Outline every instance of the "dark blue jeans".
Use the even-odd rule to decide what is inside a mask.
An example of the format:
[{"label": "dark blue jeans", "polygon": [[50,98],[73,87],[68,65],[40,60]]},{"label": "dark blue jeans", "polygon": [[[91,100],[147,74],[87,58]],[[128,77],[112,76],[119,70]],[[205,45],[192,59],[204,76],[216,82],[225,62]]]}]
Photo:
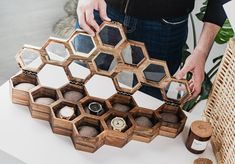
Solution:
[{"label": "dark blue jeans", "polygon": [[[122,23],[126,31],[126,35],[128,39],[144,42],[148,51],[150,58],[160,59],[161,60],[166,60],[169,70],[172,75],[176,72],[179,67],[181,60],[182,53],[182,49],[185,44],[187,38],[188,28],[188,15],[180,17],[174,18],[164,18],[156,20],[145,20],[139,19],[125,15],[115,10],[108,6],[107,9],[107,15],[112,21],[116,21]],[[159,97],[159,94],[155,95],[158,91],[153,91],[153,88],[145,86],[140,89],[144,92],[146,92],[155,97]],[[94,11],[95,19],[99,25],[103,22],[99,16],[98,11]],[[77,29],[79,26],[77,23]]]}]

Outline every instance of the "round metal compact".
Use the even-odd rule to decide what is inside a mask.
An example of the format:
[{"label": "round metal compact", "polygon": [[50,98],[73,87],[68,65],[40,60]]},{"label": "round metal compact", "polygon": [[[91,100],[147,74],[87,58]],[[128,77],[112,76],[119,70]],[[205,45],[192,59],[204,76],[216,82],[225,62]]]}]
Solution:
[{"label": "round metal compact", "polygon": [[102,114],[104,110],[102,106],[99,102],[91,102],[90,104],[89,102],[88,108],[91,114],[96,115],[101,115]]},{"label": "round metal compact", "polygon": [[69,120],[73,117],[75,116],[75,112],[73,107],[65,106],[64,107],[60,109],[57,115],[58,118]]},{"label": "round metal compact", "polygon": [[116,117],[111,120],[111,125],[113,129],[113,130],[117,130],[121,132],[121,131],[125,129],[127,125],[125,120],[121,117]]}]

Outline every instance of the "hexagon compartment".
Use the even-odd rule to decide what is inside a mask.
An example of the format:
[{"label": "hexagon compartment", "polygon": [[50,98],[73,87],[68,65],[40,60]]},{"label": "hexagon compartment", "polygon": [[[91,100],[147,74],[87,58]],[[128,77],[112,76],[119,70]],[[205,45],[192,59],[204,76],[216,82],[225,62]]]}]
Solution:
[{"label": "hexagon compartment", "polygon": [[102,74],[110,76],[114,73],[115,69],[117,66],[117,60],[115,56],[113,54],[104,52],[100,52],[93,60],[93,64],[96,72]]},{"label": "hexagon compartment", "polygon": [[141,69],[143,74],[142,75],[142,80],[143,82],[153,86],[155,87],[159,87],[160,88],[164,87],[164,81],[169,80],[170,76],[171,78],[166,62],[164,61],[157,60],[155,59],[150,60],[144,65],[142,65],[140,69]]},{"label": "hexagon compartment", "polygon": [[68,101],[72,103],[76,103],[75,104],[79,102],[82,98],[86,97],[87,94],[84,88],[84,86],[72,84],[70,83],[71,84],[67,84],[60,88],[60,92],[62,93],[62,96],[65,101]]},{"label": "hexagon compartment", "polygon": [[[77,29],[67,40],[55,38],[50,38],[41,48],[25,45],[18,53],[16,57],[18,63],[22,71],[10,79],[10,85],[12,93],[12,102],[24,105],[29,105],[30,112],[32,117],[48,121],[50,124],[53,132],[59,134],[71,137],[71,138],[76,149],[88,152],[94,152],[104,144],[111,145],[117,147],[122,147],[132,139],[143,142],[150,142],[158,135],[170,137],[176,137],[183,129],[187,118],[181,107],[187,100],[190,94],[188,82],[184,80],[177,80],[171,77],[165,61],[154,59],[150,59],[144,44],[136,41],[127,40],[122,25],[115,22],[103,22],[95,36],[88,35],[82,30]],[[156,110],[146,109],[151,107],[138,102],[139,100],[143,102],[151,96],[166,101]],[[145,91],[150,91],[154,94],[144,95]]]},{"label": "hexagon compartment", "polygon": [[153,110],[142,108],[136,107],[135,109],[131,111],[131,115],[133,116],[135,124],[133,139],[139,141],[145,142],[149,142],[153,140],[159,133],[160,125],[161,127],[161,122],[160,117],[157,116]]},{"label": "hexagon compartment", "polygon": [[[109,130],[107,132],[105,138],[105,144],[117,147],[122,147],[130,141],[132,137],[134,129],[133,122],[133,118],[128,114],[122,112],[112,111],[106,115],[104,119],[106,124],[106,126]],[[112,123],[114,119],[121,119],[126,124],[124,128],[121,130],[116,130],[112,125]],[[117,126],[121,124],[118,121],[116,124]]]},{"label": "hexagon compartment", "polygon": [[131,94],[135,92],[141,85],[140,80],[138,78],[137,74],[134,72],[128,70],[125,70],[118,72],[116,76],[114,78],[115,85],[118,91],[123,92],[129,93]]},{"label": "hexagon compartment", "polygon": [[108,99],[107,100],[106,102],[109,108],[115,111],[124,112],[126,113],[130,111],[135,107],[137,106],[136,102],[135,101],[132,97],[132,96],[125,95],[123,94],[118,94],[118,93],[114,95]]},{"label": "hexagon compartment", "polygon": [[25,105],[29,105],[29,91],[34,88],[38,85],[38,78],[34,75],[26,75],[25,73],[21,72],[20,73],[10,78],[9,82],[10,82],[11,91],[12,97],[12,102],[18,104]]},{"label": "hexagon compartment", "polygon": [[147,52],[147,51],[143,43],[130,40],[125,46],[122,50],[121,55],[124,62],[124,63],[135,67],[139,67],[145,60],[149,58]]},{"label": "hexagon compartment", "polygon": [[95,43],[94,38],[87,34],[79,30],[76,30],[72,35],[69,40],[69,44],[72,50],[74,56],[77,57],[87,58],[91,57],[91,55],[95,52],[97,48]]},{"label": "hexagon compartment", "polygon": [[49,121],[50,115],[50,106],[54,104],[60,97],[59,96],[58,91],[51,88],[48,88],[39,86],[37,87],[36,87],[32,90],[31,90],[29,94],[30,96],[30,105],[29,107],[31,114],[33,118],[36,118]]},{"label": "hexagon compartment", "polygon": [[98,117],[102,116],[106,113],[107,113],[109,109],[106,104],[104,99],[102,99],[94,97],[86,96],[88,97],[86,97],[79,101],[82,105],[84,112],[91,117],[94,116],[94,117]]},{"label": "hexagon compartment", "polygon": [[76,121],[74,125],[73,123],[73,129],[72,138],[74,145],[76,149],[88,152],[94,152],[100,147],[104,144],[104,134],[105,136],[104,129],[104,123],[101,121],[100,120],[88,117],[85,116]]},{"label": "hexagon compartment", "polygon": [[63,65],[67,60],[70,56],[70,48],[65,42],[65,40],[54,38],[51,37],[45,44],[42,48],[45,52],[45,54],[44,54],[48,63],[54,63],[56,64]]},{"label": "hexagon compartment", "polygon": [[126,40],[126,36],[125,36],[123,28],[121,24],[116,22],[106,22],[101,25],[100,30],[98,33],[97,37],[99,41],[100,45],[101,45],[107,48],[117,48]]},{"label": "hexagon compartment", "polygon": [[183,129],[187,119],[187,117],[179,106],[175,106],[167,104],[163,104],[160,108],[156,110],[156,113],[158,117],[162,120],[159,133],[160,135],[168,137],[175,138]]},{"label": "hexagon compartment", "polygon": [[51,127],[54,133],[60,134],[62,135],[71,136],[72,134],[73,122],[77,117],[81,115],[80,109],[81,107],[81,105],[70,103],[72,102],[69,102],[61,100],[52,106],[51,105],[50,121]]},{"label": "hexagon compartment", "polygon": [[16,58],[17,62],[22,69],[28,71],[37,73],[41,68],[44,64],[42,56],[42,52],[41,52],[40,48],[28,45],[26,45],[17,53]]},{"label": "hexagon compartment", "polygon": [[163,99],[167,102],[158,109],[156,110],[156,114],[161,118],[162,122],[162,124],[160,128],[160,135],[171,137],[176,137],[183,129],[187,119],[187,117],[182,110],[180,105],[184,103],[188,97],[189,98],[191,96],[190,91],[188,84],[186,80],[183,80],[171,79],[166,85],[163,89],[162,87]]}]

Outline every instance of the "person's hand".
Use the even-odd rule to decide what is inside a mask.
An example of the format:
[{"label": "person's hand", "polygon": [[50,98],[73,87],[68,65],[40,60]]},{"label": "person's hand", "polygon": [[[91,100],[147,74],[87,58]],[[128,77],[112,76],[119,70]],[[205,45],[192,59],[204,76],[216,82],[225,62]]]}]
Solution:
[{"label": "person's hand", "polygon": [[81,28],[89,34],[93,36],[95,35],[95,31],[97,31],[99,30],[99,26],[95,20],[94,17],[94,13],[93,15],[94,10],[98,10],[100,15],[100,18],[105,21],[111,21],[110,17],[109,19],[106,12],[106,2],[103,0],[79,0],[77,8],[77,12],[79,24]]},{"label": "person's hand", "polygon": [[201,91],[201,87],[204,80],[204,70],[205,66],[206,58],[207,55],[204,52],[197,49],[195,49],[191,55],[186,59],[184,67],[177,73],[175,77],[178,79],[183,79],[185,75],[189,72],[190,72],[192,73],[192,77],[190,81],[189,82],[189,86],[192,93],[192,97],[191,95],[190,99],[196,98],[194,97],[198,96]]}]

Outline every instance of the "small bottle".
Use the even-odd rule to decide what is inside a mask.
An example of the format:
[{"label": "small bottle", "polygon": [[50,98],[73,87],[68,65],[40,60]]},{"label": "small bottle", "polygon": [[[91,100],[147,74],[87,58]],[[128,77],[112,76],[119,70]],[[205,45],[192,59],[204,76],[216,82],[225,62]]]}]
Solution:
[{"label": "small bottle", "polygon": [[194,121],[191,125],[191,126],[186,143],[186,146],[189,151],[193,153],[198,154],[203,153],[205,150],[209,140],[210,140],[212,133],[213,129],[210,123],[209,122],[201,121]]}]

